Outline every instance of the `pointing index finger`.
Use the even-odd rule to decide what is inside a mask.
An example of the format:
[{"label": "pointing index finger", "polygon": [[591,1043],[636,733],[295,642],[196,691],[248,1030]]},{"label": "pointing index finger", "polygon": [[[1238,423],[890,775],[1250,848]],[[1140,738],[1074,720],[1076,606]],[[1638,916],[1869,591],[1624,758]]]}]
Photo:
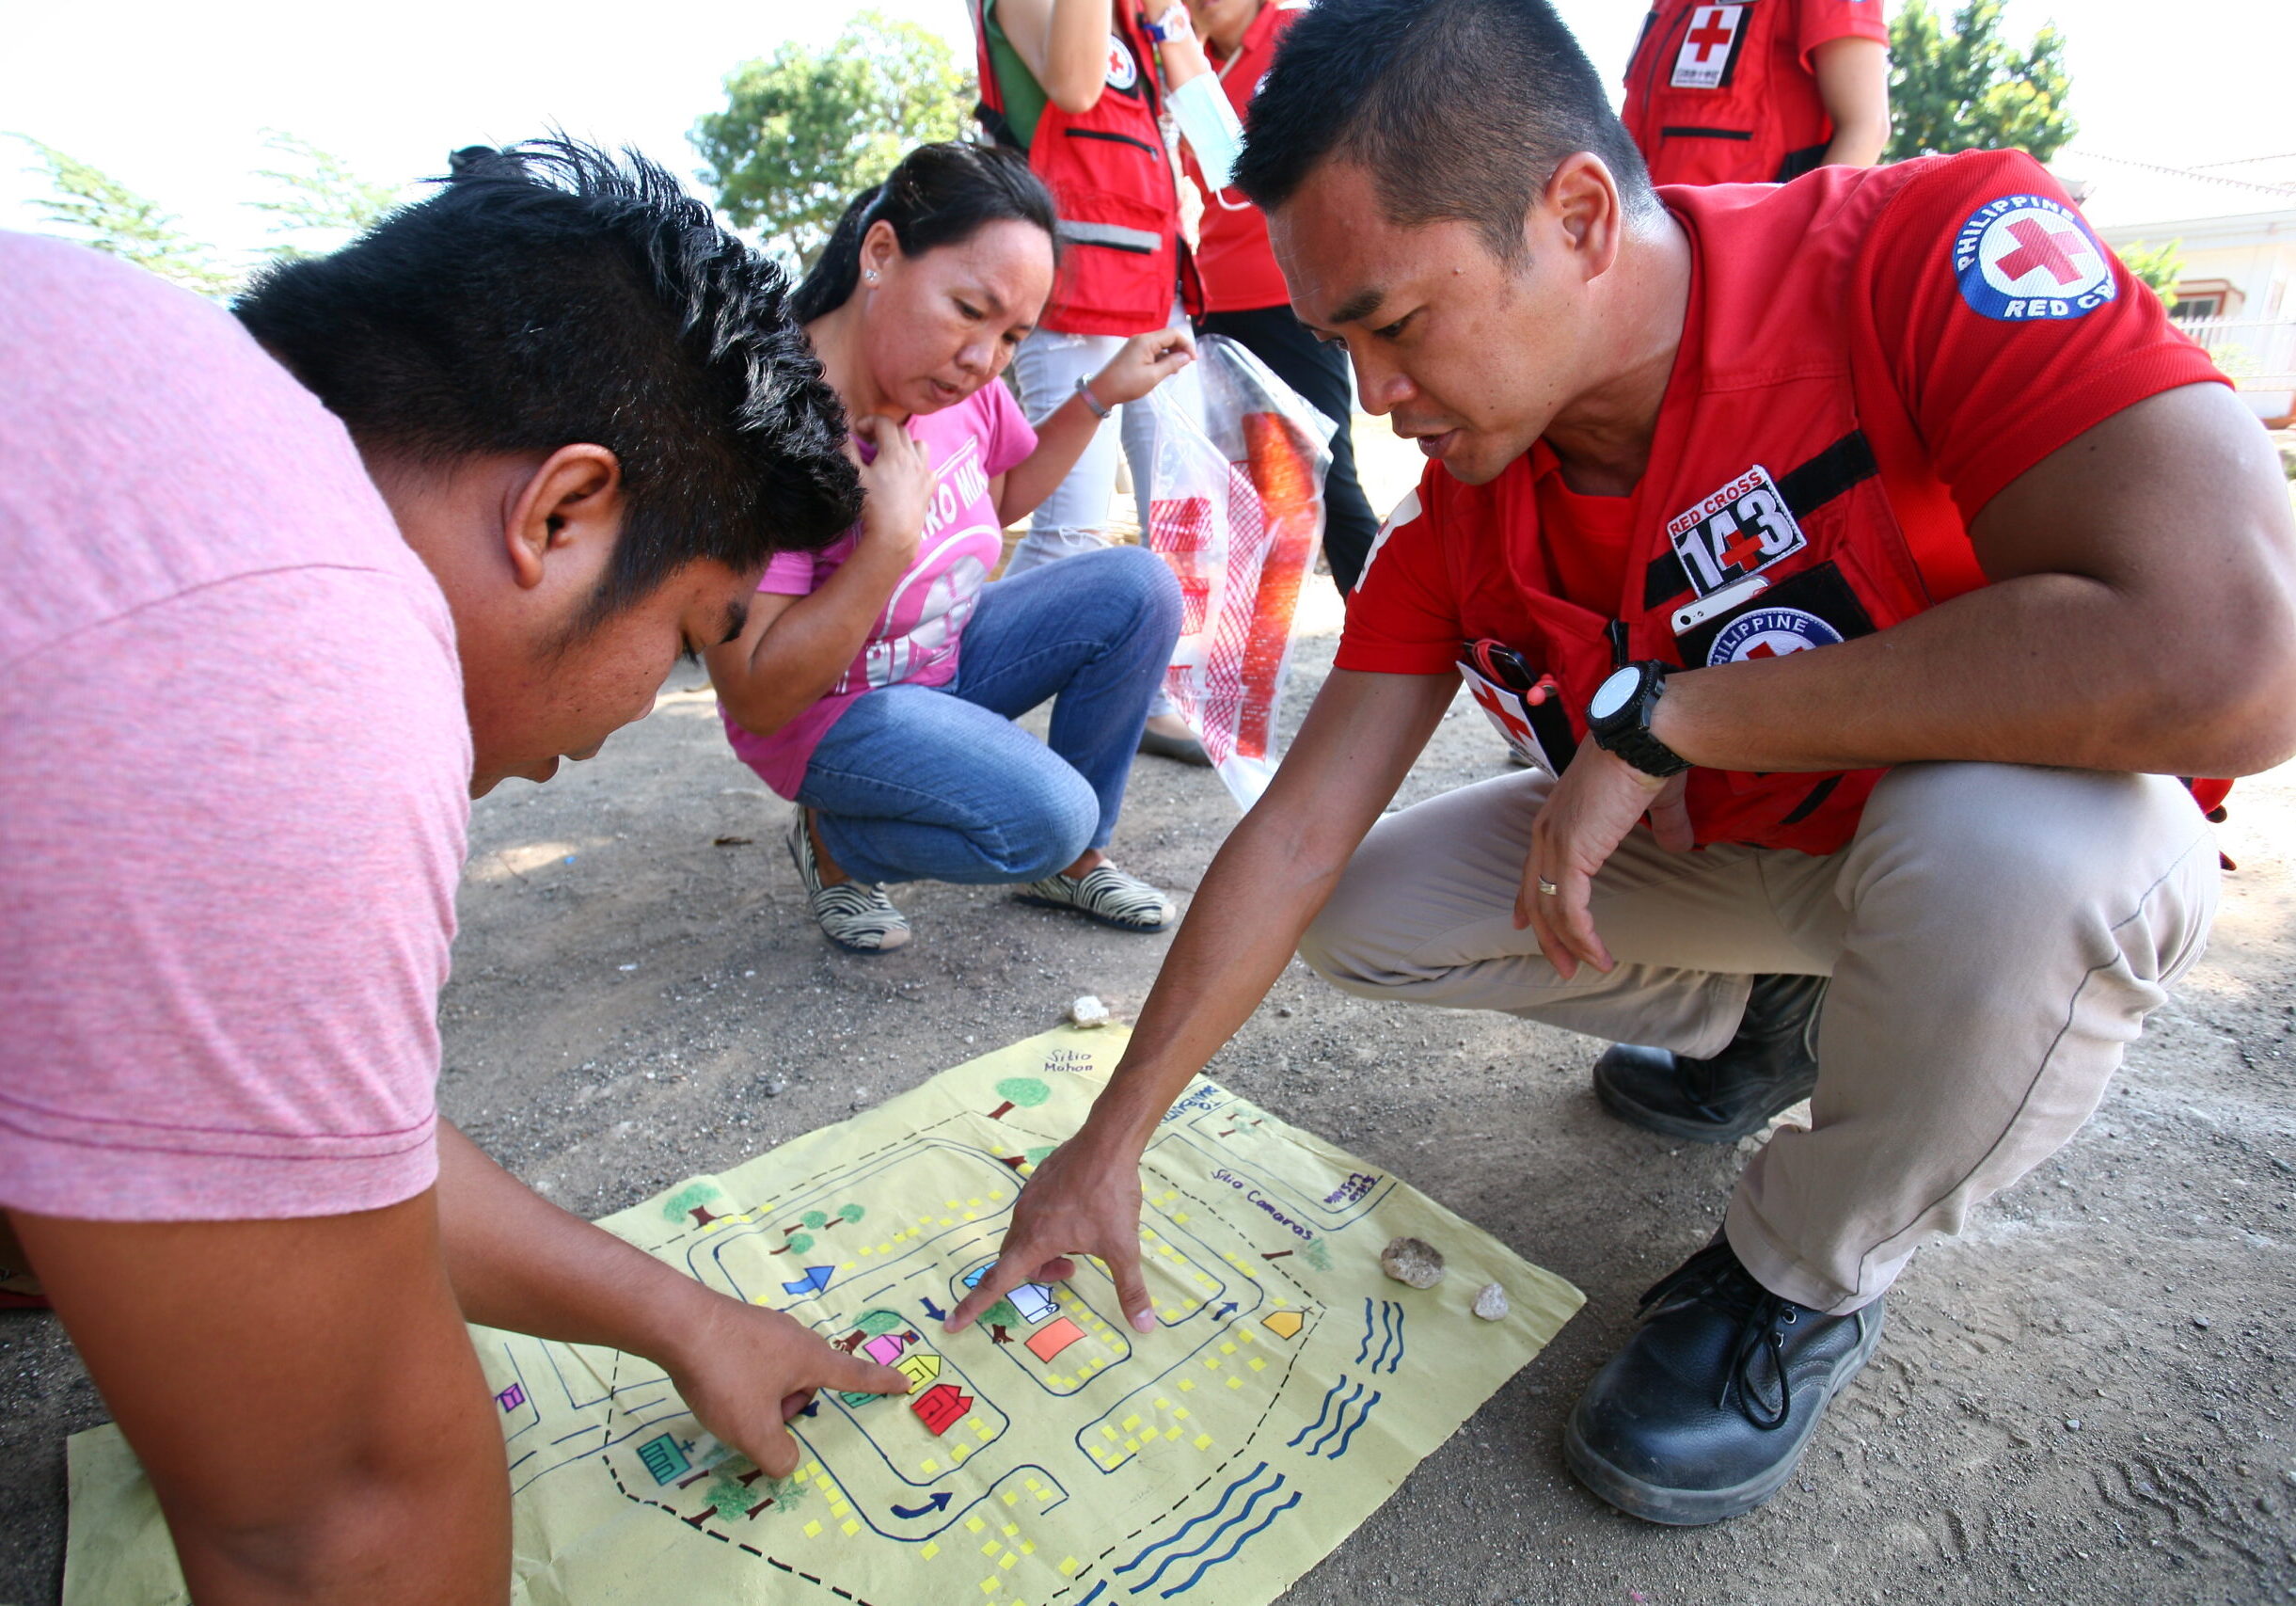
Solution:
[{"label": "pointing index finger", "polygon": [[997,1261],[960,1302],[944,1325],[944,1331],[952,1333],[962,1331],[1014,1287],[1029,1279],[1013,1247],[1008,1244]]}]

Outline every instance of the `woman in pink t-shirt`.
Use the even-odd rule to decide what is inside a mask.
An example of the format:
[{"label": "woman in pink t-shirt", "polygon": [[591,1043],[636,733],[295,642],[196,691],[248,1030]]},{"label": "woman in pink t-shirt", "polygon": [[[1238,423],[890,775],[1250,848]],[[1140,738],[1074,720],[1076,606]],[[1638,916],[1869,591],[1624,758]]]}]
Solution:
[{"label": "woman in pink t-shirt", "polygon": [[[1179,630],[1178,585],[1162,561],[1140,548],[1115,548],[991,584],[1004,530],[1058,487],[1112,406],[1139,399],[1195,357],[1186,330],[1140,335],[1033,428],[999,378],[1053,287],[1055,215],[1049,190],[1015,155],[952,142],[914,150],[879,187],[856,199],[792,303],[850,416],[868,503],[862,521],[820,554],[784,554],[768,569],[740,637],[708,654],[732,746],[779,795],[798,802],[788,844],[824,933],[850,950],[881,951],[906,945],[911,930],[879,884],[922,880],[1022,886],[1021,896],[1131,930],[1162,930],[1176,915],[1169,898],[1106,858],[1131,761]],[[1054,704],[1047,743],[1026,736],[1012,721],[1048,699]]]}]

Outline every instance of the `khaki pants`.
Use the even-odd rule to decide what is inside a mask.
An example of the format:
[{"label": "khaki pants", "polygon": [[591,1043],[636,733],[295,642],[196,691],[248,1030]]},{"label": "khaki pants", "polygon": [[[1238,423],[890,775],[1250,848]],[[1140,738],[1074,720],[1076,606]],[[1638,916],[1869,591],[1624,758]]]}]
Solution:
[{"label": "khaki pants", "polygon": [[1829,974],[1818,1037],[1819,1074],[1809,1132],[1781,1129],[1742,1174],[1725,1223],[1734,1251],[1767,1289],[1822,1312],[1845,1313],[1878,1296],[1923,1242],[1956,1232],[1971,1207],[2012,1183],[2065,1143],[2093,1111],[2144,1019],[2201,952],[2217,900],[2218,865],[2212,835],[2186,791],[2171,778],[1968,763],[1900,766],[1876,787],[1854,841],[1832,856],[1725,846],[1673,855],[1639,827],[1595,880],[1591,913],[1618,967],[1562,981],[1511,915],[1533,821],[1551,782],[1528,771],[1466,787],[1381,820],[1302,943],[1302,958],[1339,988],[1365,996],[1503,1011],[1602,1037],[1710,1057],[1732,1040],[1756,974]]}]

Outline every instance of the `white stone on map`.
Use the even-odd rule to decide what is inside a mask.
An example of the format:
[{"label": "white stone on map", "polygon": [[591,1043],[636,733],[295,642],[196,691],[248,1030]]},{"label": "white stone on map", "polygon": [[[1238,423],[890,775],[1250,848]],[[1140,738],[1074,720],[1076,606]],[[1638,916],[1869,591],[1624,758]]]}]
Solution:
[{"label": "white stone on map", "polygon": [[1445,1273],[1444,1259],[1440,1252],[1423,1241],[1409,1237],[1398,1237],[1390,1242],[1381,1253],[1381,1264],[1388,1277],[1417,1289],[1432,1288],[1443,1280]]},{"label": "white stone on map", "polygon": [[1476,1295],[1472,1309],[1474,1315],[1487,1321],[1502,1321],[1510,1312],[1510,1306],[1503,1285],[1494,1282],[1484,1285]]},{"label": "white stone on map", "polygon": [[1069,1018],[1077,1027],[1093,1028],[1106,1026],[1112,1018],[1109,1009],[1097,995],[1086,994],[1076,998],[1069,1007]]}]

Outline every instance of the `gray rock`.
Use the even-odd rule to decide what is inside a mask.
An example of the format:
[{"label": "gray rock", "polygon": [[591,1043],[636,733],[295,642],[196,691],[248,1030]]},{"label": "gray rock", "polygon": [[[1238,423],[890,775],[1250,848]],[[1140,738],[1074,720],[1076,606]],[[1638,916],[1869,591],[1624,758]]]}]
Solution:
[{"label": "gray rock", "polygon": [[1510,1306],[1503,1285],[1495,1282],[1484,1285],[1476,1295],[1472,1308],[1473,1314],[1481,1319],[1495,1322],[1504,1319],[1510,1312]]},{"label": "gray rock", "polygon": [[1387,1276],[1409,1286],[1421,1289],[1432,1288],[1441,1281],[1445,1274],[1445,1262],[1440,1252],[1422,1241],[1409,1237],[1398,1237],[1390,1242],[1381,1253],[1381,1265]]}]

